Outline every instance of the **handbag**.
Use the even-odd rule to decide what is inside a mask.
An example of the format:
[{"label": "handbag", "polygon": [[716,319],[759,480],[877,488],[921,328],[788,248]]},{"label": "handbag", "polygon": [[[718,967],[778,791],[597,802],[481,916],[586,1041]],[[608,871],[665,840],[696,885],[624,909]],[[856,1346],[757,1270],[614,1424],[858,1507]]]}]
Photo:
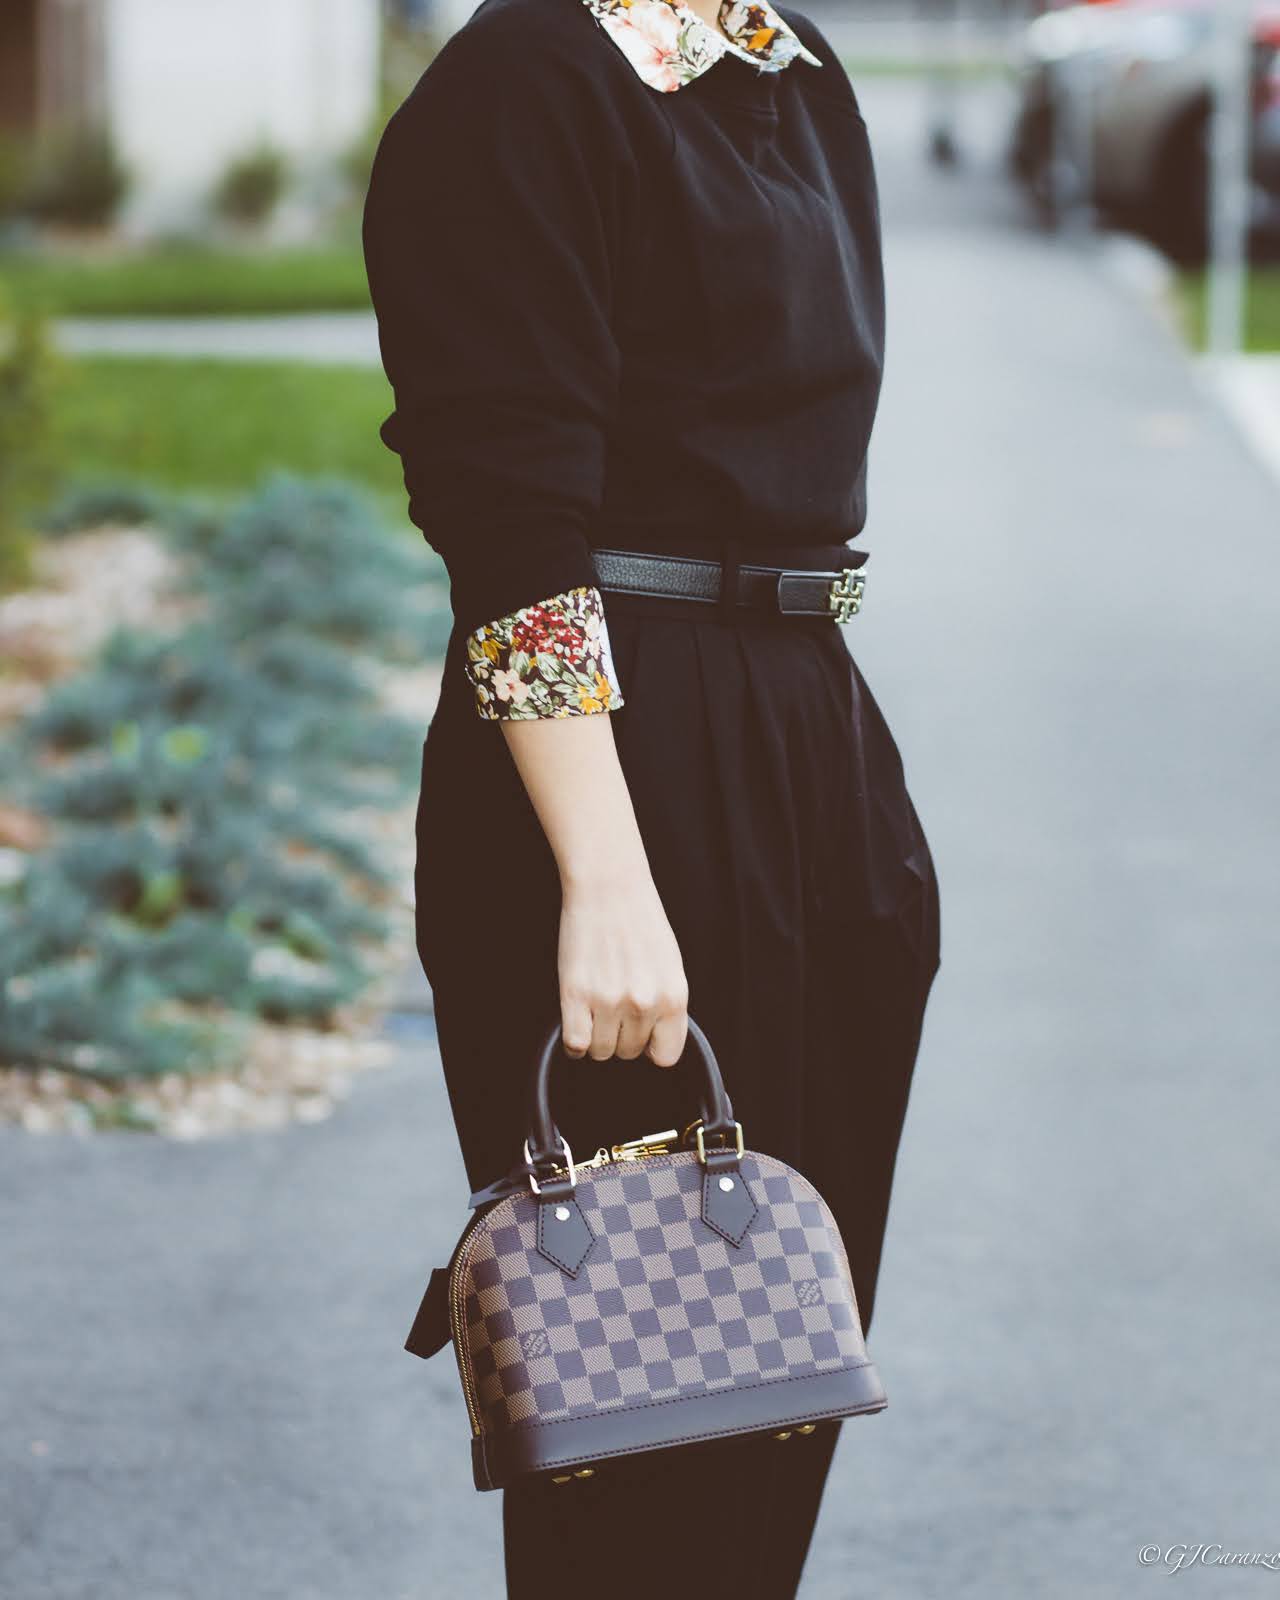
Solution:
[{"label": "handbag", "polygon": [[680,1135],[674,1130],[603,1149],[578,1163],[550,1117],[550,1076],[562,1042],[558,1024],[546,1036],[533,1077],[523,1163],[470,1198],[475,1211],[446,1268],[434,1271],[404,1348],[426,1358],[452,1339],[471,1432],[474,1481],[479,1490],[499,1489],[534,1474],[560,1484],[593,1476],[616,1459],[754,1433],[810,1435],[820,1422],[880,1411],[888,1404],[876,1368],[867,1356],[847,1254],[829,1208],[805,1177],[771,1156],[746,1149],[709,1042],[692,1018],[687,1030],[700,1077],[700,1117]]}]

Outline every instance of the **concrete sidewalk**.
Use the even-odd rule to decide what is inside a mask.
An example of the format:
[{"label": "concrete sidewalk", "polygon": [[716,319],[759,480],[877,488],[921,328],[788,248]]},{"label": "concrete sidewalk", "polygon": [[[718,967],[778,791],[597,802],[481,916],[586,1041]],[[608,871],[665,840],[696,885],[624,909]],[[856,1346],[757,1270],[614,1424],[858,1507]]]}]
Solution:
[{"label": "concrete sidewalk", "polygon": [[1233,419],[1261,463],[1280,485],[1280,354],[1264,355],[1259,354],[1221,359],[1201,356],[1196,364],[1207,387]]},{"label": "concrete sidewalk", "polygon": [[[895,139],[899,102],[866,96],[884,196],[889,293],[888,375],[870,461],[869,594],[848,639],[896,734],[942,881],[943,954],[908,1116],[871,1346],[891,1397],[888,1411],[846,1429],[803,1591],[804,1600],[1131,1600],[1164,1575],[1139,1568],[1139,1547],[1219,1543],[1242,1554],[1276,1549],[1280,1212],[1275,1203],[1277,885],[1278,492],[1157,320],[1084,249],[1032,234],[979,165],[936,207],[913,153]],[[217,1144],[178,1147],[121,1135],[79,1143],[0,1134],[5,1303],[0,1332],[8,1425],[0,1439],[0,1593],[15,1600],[421,1600],[501,1595],[496,1499],[470,1489],[464,1412],[447,1352],[424,1366],[399,1350],[425,1279],[465,1220],[465,1188],[425,1022],[404,1021],[401,1064],[365,1079],[331,1123]],[[609,1578],[577,1570],[566,1551],[563,1590]]]},{"label": "concrete sidewalk", "polygon": [[222,359],[236,361],[285,361],[332,365],[378,366],[380,362],[375,318],[371,311],[254,315],[250,316],[75,318],[59,318],[54,326],[57,345],[69,354]]}]

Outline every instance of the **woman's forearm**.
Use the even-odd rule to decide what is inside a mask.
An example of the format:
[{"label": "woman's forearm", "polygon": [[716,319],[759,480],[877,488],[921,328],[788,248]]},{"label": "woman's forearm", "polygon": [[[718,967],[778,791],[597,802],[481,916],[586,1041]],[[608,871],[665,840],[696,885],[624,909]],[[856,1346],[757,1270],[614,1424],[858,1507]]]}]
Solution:
[{"label": "woman's forearm", "polygon": [[648,864],[629,793],[614,742],[611,716],[599,715],[504,720],[501,725],[516,766],[555,857],[563,887],[567,890],[648,873]]},{"label": "woman's forearm", "polygon": [[645,1052],[659,1065],[673,1066],[683,1049],[686,1029],[687,986],[679,950],[654,883],[613,736],[610,714],[505,720],[501,725],[515,764],[556,860],[562,887],[559,962],[562,1020],[566,1053],[604,1059],[615,1054],[630,1060]]}]

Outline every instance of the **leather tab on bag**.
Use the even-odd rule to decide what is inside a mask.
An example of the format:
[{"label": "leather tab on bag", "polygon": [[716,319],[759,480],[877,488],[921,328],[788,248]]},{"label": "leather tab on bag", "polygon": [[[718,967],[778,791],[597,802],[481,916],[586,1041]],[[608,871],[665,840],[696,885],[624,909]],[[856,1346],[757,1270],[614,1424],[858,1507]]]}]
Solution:
[{"label": "leather tab on bag", "polygon": [[530,1163],[525,1162],[520,1164],[503,1176],[471,1194],[468,1204],[470,1209],[477,1209],[515,1193],[528,1191],[529,1187],[528,1180],[530,1175],[536,1175],[536,1168]]},{"label": "leather tab on bag", "polygon": [[404,1346],[407,1351],[427,1360],[451,1341],[452,1333],[450,1322],[448,1294],[449,1272],[447,1268],[436,1268],[432,1272],[410,1332]]},{"label": "leather tab on bag", "polygon": [[595,1241],[595,1236],[572,1195],[539,1201],[537,1224],[537,1248],[542,1255],[570,1276],[575,1278]]},{"label": "leather tab on bag", "polygon": [[741,1172],[735,1151],[708,1151],[702,1191],[702,1218],[715,1232],[737,1248],[741,1245],[758,1213],[758,1207]]}]

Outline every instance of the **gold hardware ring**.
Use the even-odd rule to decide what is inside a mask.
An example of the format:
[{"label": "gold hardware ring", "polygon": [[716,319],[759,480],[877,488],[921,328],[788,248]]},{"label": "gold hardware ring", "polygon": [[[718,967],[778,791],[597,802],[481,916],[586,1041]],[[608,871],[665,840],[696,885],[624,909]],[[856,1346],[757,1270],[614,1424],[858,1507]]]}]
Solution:
[{"label": "gold hardware ring", "polygon": [[[707,1157],[704,1136],[704,1127],[700,1119],[693,1126],[695,1133],[695,1142],[699,1161],[705,1165]],[[735,1121],[734,1125],[736,1140],[736,1154],[739,1159],[744,1155],[744,1137],[741,1123]]]}]

